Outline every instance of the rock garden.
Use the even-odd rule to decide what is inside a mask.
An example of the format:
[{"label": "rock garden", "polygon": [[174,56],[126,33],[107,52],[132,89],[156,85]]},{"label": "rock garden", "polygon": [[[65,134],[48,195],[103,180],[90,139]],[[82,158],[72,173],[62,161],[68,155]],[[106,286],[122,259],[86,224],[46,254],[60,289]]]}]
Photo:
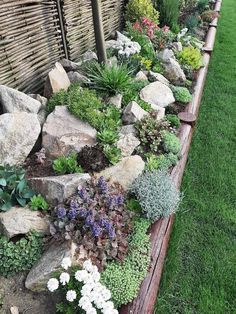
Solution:
[{"label": "rock garden", "polygon": [[140,286],[147,275],[153,262],[150,232],[153,223],[171,215],[177,211],[183,196],[170,176],[171,170],[181,161],[180,129],[182,122],[195,122],[196,116],[186,117],[185,113],[194,96],[199,70],[204,67],[203,48],[209,26],[219,15],[214,9],[215,1],[202,0],[194,1],[159,1],[156,9],[149,0],[130,0],[126,7],[126,20],[124,32],[118,32],[106,42],[108,60],[106,64],[98,63],[96,52],[89,51],[82,56],[80,62],[75,63],[66,59],[59,60],[48,74],[42,94],[26,94],[0,84],[0,283],[0,313],[64,313],[68,314],[85,313],[97,313],[114,314],[138,296]]}]

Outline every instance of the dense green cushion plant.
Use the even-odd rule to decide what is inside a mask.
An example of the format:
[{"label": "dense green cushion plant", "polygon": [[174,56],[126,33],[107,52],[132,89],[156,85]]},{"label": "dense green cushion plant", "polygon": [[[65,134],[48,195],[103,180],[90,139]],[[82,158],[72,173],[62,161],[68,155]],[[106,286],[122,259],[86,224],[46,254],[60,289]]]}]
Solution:
[{"label": "dense green cushion plant", "polygon": [[150,237],[147,233],[147,230],[151,223],[147,220],[142,218],[136,221],[134,225],[134,229],[129,242],[129,252],[123,263],[112,262],[108,264],[104,272],[102,273],[101,278],[102,283],[111,291],[112,295],[112,299],[115,305],[119,308],[122,304],[126,304],[130,302],[137,296],[141,282],[143,281],[147,273],[150,262]]},{"label": "dense green cushion plant", "polygon": [[143,18],[147,18],[153,22],[157,23],[158,25],[159,14],[157,10],[155,9],[151,0],[130,0],[127,5],[126,8],[126,20],[132,22],[134,22]]}]

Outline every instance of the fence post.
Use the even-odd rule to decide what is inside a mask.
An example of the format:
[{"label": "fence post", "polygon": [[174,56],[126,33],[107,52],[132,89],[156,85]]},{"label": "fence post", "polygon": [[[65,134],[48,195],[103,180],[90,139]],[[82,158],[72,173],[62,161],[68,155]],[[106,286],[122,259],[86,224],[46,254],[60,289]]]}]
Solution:
[{"label": "fence post", "polygon": [[100,0],[91,0],[93,17],[94,30],[95,36],[96,46],[98,58],[98,60],[101,64],[102,62],[106,63],[107,59],[105,44],[105,41],[103,27],[102,15],[101,8],[101,4]]},{"label": "fence post", "polygon": [[63,17],[61,5],[61,0],[56,0],[58,13],[60,26],[62,38],[63,47],[65,55],[65,58],[68,59],[69,59],[69,54],[67,44],[66,38],[66,34],[65,30]]}]

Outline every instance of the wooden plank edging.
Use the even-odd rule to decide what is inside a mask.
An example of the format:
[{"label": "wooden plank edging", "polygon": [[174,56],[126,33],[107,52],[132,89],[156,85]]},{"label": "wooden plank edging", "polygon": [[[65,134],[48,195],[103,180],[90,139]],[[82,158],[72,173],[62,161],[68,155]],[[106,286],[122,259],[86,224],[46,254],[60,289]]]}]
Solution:
[{"label": "wooden plank edging", "polygon": [[[159,288],[164,263],[174,219],[174,214],[168,218],[162,219],[153,224],[150,231],[151,235],[151,248],[152,252],[150,269],[140,288],[139,294],[133,301],[133,302],[121,307],[120,312],[122,314],[151,314],[153,313]],[[199,111],[202,96],[210,60],[210,54],[213,50],[216,36],[216,26],[210,26],[207,36],[205,47],[212,47],[211,51],[206,49],[203,55],[203,62],[204,66],[199,70],[192,102],[187,106],[185,111],[192,113],[197,116]],[[181,143],[181,159],[171,172],[171,176],[177,188],[180,188],[185,167],[187,160],[193,134],[194,128],[188,124],[182,123],[179,134],[179,138]],[[221,1],[216,2],[216,9],[220,11]]]}]

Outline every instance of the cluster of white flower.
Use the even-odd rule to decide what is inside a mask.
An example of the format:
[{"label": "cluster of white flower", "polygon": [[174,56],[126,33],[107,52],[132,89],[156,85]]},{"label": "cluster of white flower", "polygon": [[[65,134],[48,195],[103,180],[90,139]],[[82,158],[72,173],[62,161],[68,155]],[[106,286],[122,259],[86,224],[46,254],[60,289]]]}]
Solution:
[{"label": "cluster of white flower", "polygon": [[[76,272],[75,275],[75,279],[79,282],[83,283],[83,286],[81,290],[81,294],[82,296],[79,301],[78,306],[82,308],[87,314],[96,314],[97,312],[96,308],[100,310],[101,313],[106,314],[118,314],[118,310],[114,309],[114,305],[112,301],[110,301],[111,298],[111,294],[109,290],[99,282],[100,280],[100,274],[97,267],[93,265],[91,261],[88,260],[83,263],[83,269]],[[68,283],[70,279],[70,275],[66,272],[62,272],[59,278],[60,279],[52,278],[48,281],[47,286],[48,290],[52,292],[57,291],[60,282],[64,286]],[[68,302],[72,302],[76,300],[78,294],[73,290],[69,290],[66,294],[66,298]],[[71,266],[71,262],[70,258],[63,258],[61,265],[66,271]]]},{"label": "cluster of white flower", "polygon": [[177,37],[178,41],[183,37],[185,36],[188,31],[188,28],[184,28],[178,33]]},{"label": "cluster of white flower", "polygon": [[140,52],[141,48],[141,47],[137,42],[133,42],[131,41],[123,43],[119,46],[118,53],[120,56],[130,57],[129,56]]}]

